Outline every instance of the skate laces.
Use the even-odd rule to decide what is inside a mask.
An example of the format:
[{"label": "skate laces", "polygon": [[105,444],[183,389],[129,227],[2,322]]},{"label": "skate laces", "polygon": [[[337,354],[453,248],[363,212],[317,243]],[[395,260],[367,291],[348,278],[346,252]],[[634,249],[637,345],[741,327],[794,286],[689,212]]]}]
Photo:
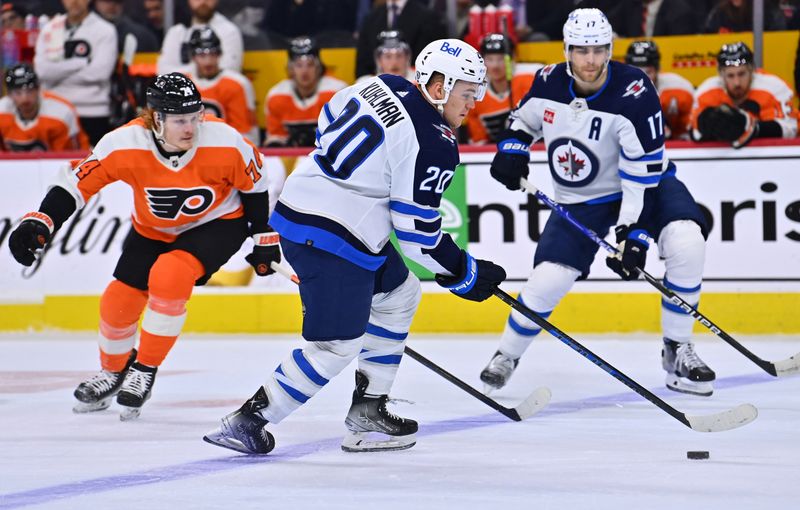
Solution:
[{"label": "skate laces", "polygon": [[515,360],[501,353],[497,353],[492,359],[489,364],[489,369],[503,373],[510,373],[514,371],[515,365]]},{"label": "skate laces", "polygon": [[705,364],[694,351],[694,345],[691,343],[685,343],[678,346],[677,351],[677,357],[683,365],[684,364],[688,369],[705,367]]},{"label": "skate laces", "polygon": [[102,370],[102,371],[83,383],[82,384],[92,389],[95,393],[100,394],[107,392],[112,389],[117,382],[121,373]]},{"label": "skate laces", "polygon": [[152,383],[154,373],[144,372],[133,368],[129,371],[123,386],[126,392],[134,394],[139,397],[143,397],[149,387]]}]

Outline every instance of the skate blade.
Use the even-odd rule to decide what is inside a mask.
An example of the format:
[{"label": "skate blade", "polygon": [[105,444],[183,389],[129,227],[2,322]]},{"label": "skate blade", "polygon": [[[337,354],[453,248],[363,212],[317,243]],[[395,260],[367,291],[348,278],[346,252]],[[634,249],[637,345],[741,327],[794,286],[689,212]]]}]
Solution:
[{"label": "skate blade", "polygon": [[350,432],[344,438],[341,447],[343,451],[352,453],[365,452],[393,451],[409,449],[416,444],[416,439],[415,434],[411,434],[403,436],[390,436],[378,433],[373,433],[386,439],[375,440],[368,437],[372,433],[368,432]]},{"label": "skate blade", "polygon": [[241,453],[249,455],[267,455],[268,453],[253,452],[249,449],[241,442],[227,435],[219,428],[210,432],[203,436],[204,441],[210,444],[228,449]]},{"label": "skate blade", "polygon": [[711,396],[713,393],[713,382],[702,382],[692,381],[686,378],[674,375],[675,374],[667,374],[665,383],[668,389],[678,392],[688,394],[700,396]]},{"label": "skate blade", "polygon": [[122,406],[121,405],[122,409],[119,416],[120,420],[124,422],[127,421],[132,421],[138,419],[141,413],[141,407],[136,407]]},{"label": "skate blade", "polygon": [[89,403],[81,402],[79,401],[72,409],[74,413],[79,414],[83,414],[101,411],[107,409],[110,405],[112,397],[107,398],[96,402]]}]

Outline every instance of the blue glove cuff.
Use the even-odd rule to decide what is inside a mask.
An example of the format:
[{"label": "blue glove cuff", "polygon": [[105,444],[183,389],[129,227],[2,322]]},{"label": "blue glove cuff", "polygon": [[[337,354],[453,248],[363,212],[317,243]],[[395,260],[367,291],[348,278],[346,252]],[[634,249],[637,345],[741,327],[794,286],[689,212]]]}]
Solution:
[{"label": "blue glove cuff", "polygon": [[462,295],[468,293],[474,286],[477,280],[477,264],[474,258],[469,253],[465,252],[465,274],[462,280],[451,285],[441,285],[445,288],[456,294]]},{"label": "blue glove cuff", "polygon": [[649,236],[646,230],[640,229],[636,229],[629,232],[627,238],[628,239],[634,240],[644,245],[649,249]]},{"label": "blue glove cuff", "polygon": [[512,154],[529,155],[530,147],[529,145],[516,138],[511,138],[503,140],[498,143],[498,151],[505,153]]}]

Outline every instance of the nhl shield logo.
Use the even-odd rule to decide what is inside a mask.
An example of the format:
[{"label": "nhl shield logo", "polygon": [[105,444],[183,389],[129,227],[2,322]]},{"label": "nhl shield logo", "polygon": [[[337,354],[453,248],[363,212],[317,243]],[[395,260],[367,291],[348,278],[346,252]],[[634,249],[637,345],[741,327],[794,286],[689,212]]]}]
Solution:
[{"label": "nhl shield logo", "polygon": [[579,187],[586,186],[594,180],[599,170],[598,159],[591,150],[579,141],[568,138],[559,138],[549,143],[548,152],[549,164],[552,176],[557,183],[569,187]]}]

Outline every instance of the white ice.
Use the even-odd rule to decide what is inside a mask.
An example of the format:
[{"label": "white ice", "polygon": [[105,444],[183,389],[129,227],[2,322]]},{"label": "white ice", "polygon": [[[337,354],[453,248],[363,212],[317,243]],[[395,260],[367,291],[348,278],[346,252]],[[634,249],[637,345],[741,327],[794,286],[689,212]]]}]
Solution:
[{"label": "white ice", "polygon": [[[71,413],[73,387],[99,367],[93,335],[51,334],[0,335],[0,508],[97,509],[283,508],[348,509],[501,509],[510,507],[538,509],[748,509],[795,507],[800,479],[800,377],[774,379],[721,340],[707,335],[698,339],[698,353],[718,374],[717,389],[711,399],[681,395],[663,389],[659,339],[654,336],[574,336],[583,344],[687,415],[713,413],[748,402],[759,408],[759,418],[741,429],[718,433],[696,433],[639,396],[568,347],[549,337],[535,340],[508,386],[492,396],[508,407],[518,404],[537,386],[551,387],[554,399],[543,412],[520,423],[512,422],[408,357],[403,361],[391,396],[414,402],[393,404],[394,412],[420,421],[417,446],[403,452],[345,454],[339,448],[354,378],[352,365],[297,412],[278,425],[270,425],[278,447],[267,457],[248,457],[204,443],[201,438],[224,415],[240,405],[299,341],[293,337],[185,336],[178,343],[158,374],[153,396],[137,422],[120,423],[117,406],[89,416]],[[478,374],[497,346],[494,336],[409,336],[409,346],[478,388]],[[763,359],[776,361],[796,354],[800,344],[794,337],[735,337]],[[687,460],[688,450],[709,450],[710,460]]]}]

